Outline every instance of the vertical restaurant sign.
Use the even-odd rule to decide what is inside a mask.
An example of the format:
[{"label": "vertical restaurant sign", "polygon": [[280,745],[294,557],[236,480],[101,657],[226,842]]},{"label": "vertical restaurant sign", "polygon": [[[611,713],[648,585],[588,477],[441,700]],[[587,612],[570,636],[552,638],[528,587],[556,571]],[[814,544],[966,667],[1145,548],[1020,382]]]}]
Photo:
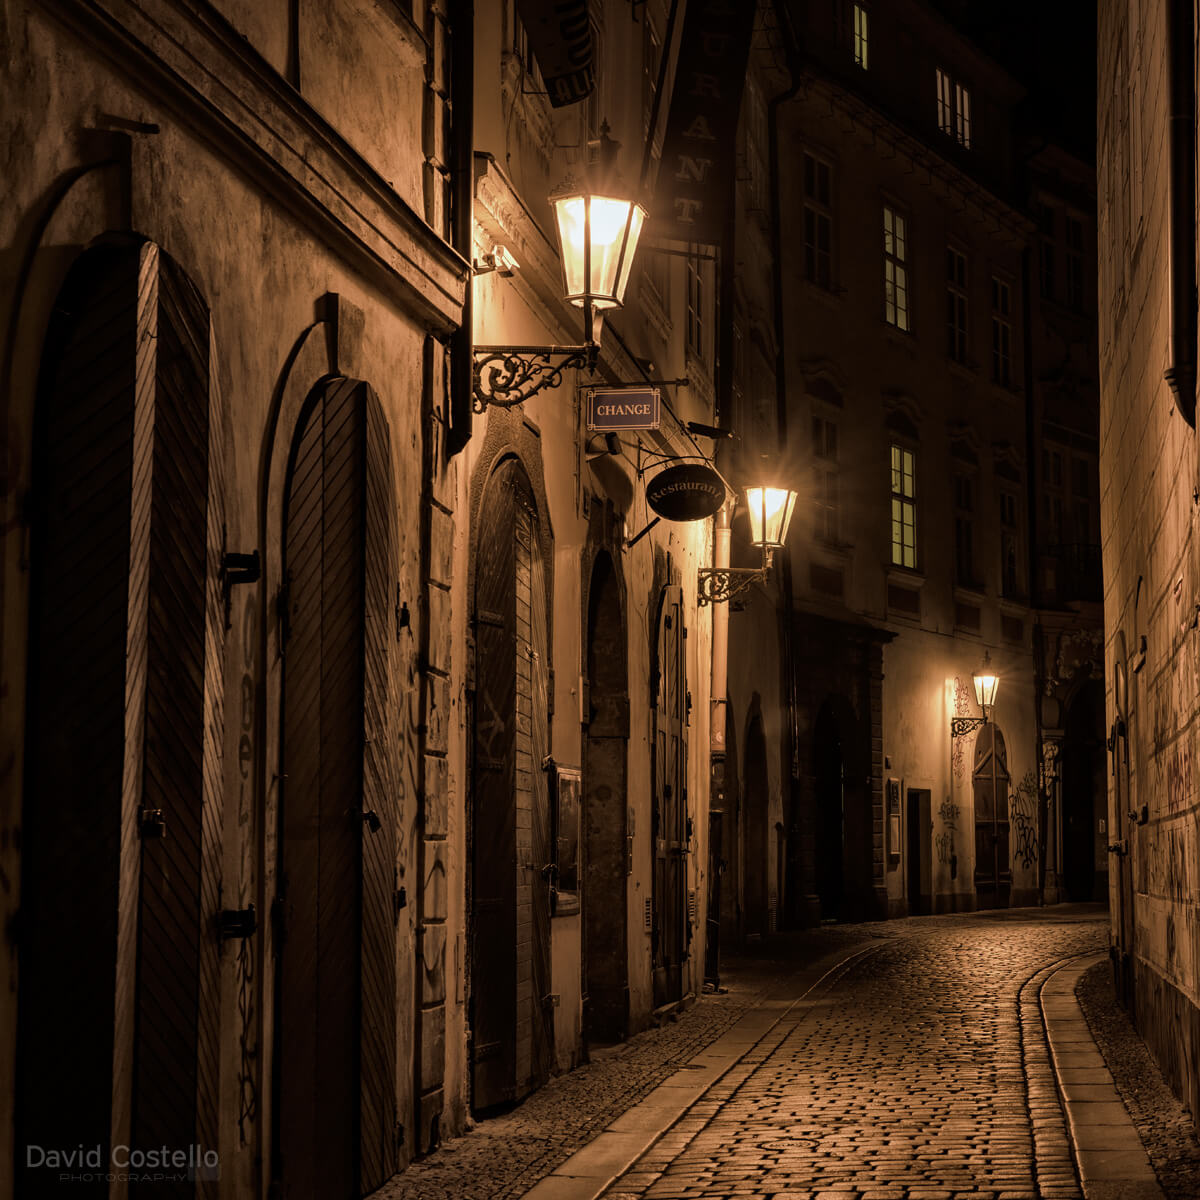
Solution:
[{"label": "vertical restaurant sign", "polygon": [[587,97],[594,88],[593,52],[587,0],[517,0],[517,9],[546,87],[551,106],[560,107],[575,103]]},{"label": "vertical restaurant sign", "polygon": [[715,245],[722,241],[733,197],[736,131],[747,66],[757,0],[688,0],[654,201],[654,213],[648,232],[663,238]]}]

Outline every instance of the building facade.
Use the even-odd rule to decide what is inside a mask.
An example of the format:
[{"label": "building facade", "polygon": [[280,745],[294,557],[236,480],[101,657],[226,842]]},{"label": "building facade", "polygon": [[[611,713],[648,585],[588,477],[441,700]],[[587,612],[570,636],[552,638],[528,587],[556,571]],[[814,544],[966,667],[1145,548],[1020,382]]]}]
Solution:
[{"label": "building facade", "polygon": [[1196,306],[1195,299],[1195,36],[1193,4],[1164,2],[1099,6],[1098,173],[1101,427],[1100,440],[1104,582],[1109,888],[1114,963],[1134,1022],[1193,1116],[1200,1114],[1200,982],[1196,940],[1197,807],[1194,775],[1196,698],[1197,472],[1195,421]]},{"label": "building facade", "polygon": [[[1029,904],[1104,890],[1103,814],[1093,721],[1076,737],[1086,704],[1063,716],[1087,679],[1093,714],[1100,614],[1093,572],[1098,571],[1093,216],[1089,166],[1059,148],[1029,143],[1021,89],[935,6],[846,4],[795,8],[776,45],[784,84],[762,108],[760,127],[773,159],[778,307],[750,336],[776,366],[765,432],[742,399],[746,459],[776,441],[801,491],[787,562],[774,588],[750,593],[746,617],[732,616],[727,788],[737,844],[722,884],[724,942],[816,921]],[[985,656],[1001,682],[991,722],[953,734],[954,719],[979,715],[971,680]],[[758,208],[749,187],[743,197],[741,237],[753,243]],[[770,690],[754,667],[769,652],[782,664]],[[1061,472],[1079,467],[1079,505]],[[1065,845],[1075,885],[1060,885]],[[748,93],[742,138],[753,144]],[[1062,786],[1073,804],[1064,835]],[[1058,227],[1037,218],[1053,205]],[[743,389],[762,403],[761,383]]]},{"label": "building facade", "polygon": [[[674,72],[665,2],[582,4],[547,25],[539,5],[415,0],[310,7],[140,2],[133,5],[5,4],[1,124],[15,169],[3,224],[5,341],[4,786],[0,841],[6,929],[0,1051],[0,1195],[52,1191],[56,1151],[96,1147],[199,1147],[201,1172],[177,1191],[237,1196],[369,1193],[438,1141],[693,999],[704,985],[712,610],[697,603],[697,571],[712,561],[712,522],[656,520],[645,487],[667,465],[710,461],[717,391],[717,252],[647,232],[620,312],[607,313],[594,369],[566,368],[523,404],[485,396],[480,348],[579,343],[580,312],[565,301],[549,193],[604,167],[647,194],[661,157]],[[585,384],[649,384],[662,392],[660,427],[607,437],[587,429]]]}]

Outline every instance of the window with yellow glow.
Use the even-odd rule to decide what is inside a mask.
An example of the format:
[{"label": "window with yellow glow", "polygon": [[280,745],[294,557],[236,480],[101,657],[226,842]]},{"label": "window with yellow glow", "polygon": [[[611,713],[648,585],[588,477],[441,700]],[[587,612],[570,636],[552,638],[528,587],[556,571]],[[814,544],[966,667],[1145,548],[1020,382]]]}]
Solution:
[{"label": "window with yellow glow", "polygon": [[915,455],[913,451],[897,444],[891,444],[891,468],[892,562],[896,565],[916,569],[916,539]]}]

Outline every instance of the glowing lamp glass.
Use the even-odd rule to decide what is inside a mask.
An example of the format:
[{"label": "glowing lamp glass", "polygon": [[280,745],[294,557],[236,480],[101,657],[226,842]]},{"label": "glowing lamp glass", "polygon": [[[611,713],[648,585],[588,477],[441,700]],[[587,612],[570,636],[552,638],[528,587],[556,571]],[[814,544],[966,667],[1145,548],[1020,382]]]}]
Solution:
[{"label": "glowing lamp glass", "polygon": [[582,307],[589,298],[597,310],[616,308],[622,303],[647,210],[632,201],[572,191],[552,198],[557,224],[566,298],[573,304]]},{"label": "glowing lamp glass", "polygon": [[975,690],[977,701],[981,709],[986,713],[990,711],[994,705],[998,688],[998,676],[990,671],[986,663],[973,676]]},{"label": "glowing lamp glass", "polygon": [[747,508],[751,527],[751,544],[765,550],[779,549],[784,546],[797,495],[795,491],[771,487],[748,487],[746,491]]}]

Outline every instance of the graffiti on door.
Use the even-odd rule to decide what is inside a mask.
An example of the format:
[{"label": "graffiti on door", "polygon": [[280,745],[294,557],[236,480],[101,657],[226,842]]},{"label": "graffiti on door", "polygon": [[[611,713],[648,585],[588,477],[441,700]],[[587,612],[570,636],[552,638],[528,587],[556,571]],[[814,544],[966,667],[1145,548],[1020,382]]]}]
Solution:
[{"label": "graffiti on door", "polygon": [[1037,821],[1038,797],[1035,773],[1031,768],[1012,792],[1010,818],[1015,836],[1013,850],[1014,862],[1025,868],[1031,867],[1038,857]]}]

